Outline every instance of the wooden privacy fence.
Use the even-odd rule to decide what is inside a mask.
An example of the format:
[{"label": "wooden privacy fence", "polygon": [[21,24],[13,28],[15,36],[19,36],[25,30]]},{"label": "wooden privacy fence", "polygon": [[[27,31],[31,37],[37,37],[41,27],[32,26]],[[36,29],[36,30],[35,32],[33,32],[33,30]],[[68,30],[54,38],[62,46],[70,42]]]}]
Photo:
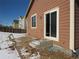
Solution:
[{"label": "wooden privacy fence", "polygon": [[26,33],[26,30],[24,29],[16,29],[8,27],[0,27],[0,31],[3,32],[7,32],[18,33]]}]

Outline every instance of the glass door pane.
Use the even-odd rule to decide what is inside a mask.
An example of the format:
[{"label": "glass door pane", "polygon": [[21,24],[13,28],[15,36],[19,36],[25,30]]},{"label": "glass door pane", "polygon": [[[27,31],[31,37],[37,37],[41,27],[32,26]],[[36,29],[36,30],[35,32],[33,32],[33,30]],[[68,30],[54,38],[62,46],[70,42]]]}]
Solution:
[{"label": "glass door pane", "polygon": [[57,24],[56,26],[57,18],[57,12],[55,11],[56,12],[52,12],[51,15],[51,35],[52,37],[56,37],[56,34],[57,30],[56,32],[57,27],[56,29]]},{"label": "glass door pane", "polygon": [[50,13],[49,13],[47,14],[46,15],[46,36],[50,36]]}]

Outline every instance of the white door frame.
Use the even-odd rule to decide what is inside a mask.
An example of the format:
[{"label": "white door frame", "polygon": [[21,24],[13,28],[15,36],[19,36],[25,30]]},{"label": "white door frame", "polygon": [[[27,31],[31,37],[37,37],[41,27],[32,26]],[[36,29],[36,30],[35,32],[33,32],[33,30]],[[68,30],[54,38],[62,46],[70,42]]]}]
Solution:
[{"label": "white door frame", "polygon": [[[59,41],[59,7],[55,7],[57,8],[54,8],[45,12],[44,13],[44,38],[51,40]],[[57,11],[57,37],[55,38],[56,37],[52,37],[48,36],[50,37],[46,36],[46,14],[49,13],[54,12]]]},{"label": "white door frame", "polygon": [[74,31],[75,27],[74,29],[75,23],[74,25],[75,21],[75,15],[74,17],[75,11],[75,0],[70,0],[70,40],[69,45],[70,43],[69,48],[74,51],[75,51],[75,46],[74,48],[75,44],[75,40],[74,36],[75,34],[74,33],[75,29]]}]

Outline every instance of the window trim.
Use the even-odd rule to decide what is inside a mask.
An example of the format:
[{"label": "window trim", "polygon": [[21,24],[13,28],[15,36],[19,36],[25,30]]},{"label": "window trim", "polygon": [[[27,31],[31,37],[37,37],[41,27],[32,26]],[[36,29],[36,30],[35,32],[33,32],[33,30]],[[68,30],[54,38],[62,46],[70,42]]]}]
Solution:
[{"label": "window trim", "polygon": [[75,38],[74,40],[75,32],[74,28],[75,26],[75,19],[74,15],[75,11],[74,13],[75,9],[75,5],[74,7],[75,3],[74,4],[75,0],[70,0],[70,37],[69,48],[75,52],[76,52],[75,49]]},{"label": "window trim", "polygon": [[[34,28],[32,29],[37,28],[37,14],[36,13],[32,15],[31,18],[31,28]],[[34,27],[32,27],[32,17],[33,17],[36,16],[36,26]]]},{"label": "window trim", "polygon": [[[55,7],[57,8],[54,8],[45,12],[44,13],[44,38],[51,40],[58,41],[59,41],[59,7]],[[54,12],[57,11],[57,22],[56,26],[57,24],[57,28],[56,31],[57,29],[56,36],[58,37],[54,37],[46,36],[46,14]]]}]

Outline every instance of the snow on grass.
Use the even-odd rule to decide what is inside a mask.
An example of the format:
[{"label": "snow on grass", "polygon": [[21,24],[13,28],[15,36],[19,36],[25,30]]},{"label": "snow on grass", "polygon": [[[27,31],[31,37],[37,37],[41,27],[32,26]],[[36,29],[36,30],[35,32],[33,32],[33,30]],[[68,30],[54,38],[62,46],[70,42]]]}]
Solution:
[{"label": "snow on grass", "polygon": [[11,47],[10,49],[8,44],[11,42],[8,43],[8,41],[5,41],[0,43],[0,49],[1,47],[0,52],[0,59],[20,59],[20,57],[16,49],[15,50],[11,50]]},{"label": "snow on grass", "polygon": [[13,34],[14,38],[24,37],[25,35],[25,33],[14,33],[4,32],[0,32],[0,42],[3,41],[8,40],[8,36],[11,34]]},{"label": "snow on grass", "polygon": [[[14,38],[24,37],[25,35],[25,33],[12,33],[4,32],[0,32],[0,49],[1,47],[0,54],[0,59],[21,59],[19,55],[17,50],[15,49],[16,50],[11,50],[9,47],[9,43],[11,43],[7,40],[10,39],[7,37],[11,34],[13,34]],[[33,54],[27,58],[32,59],[40,59],[40,55],[39,54],[35,55],[37,54]],[[25,53],[24,49],[22,52],[23,55],[27,56],[31,53],[27,52]]]},{"label": "snow on grass", "polygon": [[[8,36],[11,34],[13,34],[14,38],[17,38],[25,36],[25,33],[14,33],[4,32],[0,32],[0,49],[1,47],[0,54],[0,59],[21,59],[16,49],[15,50],[11,50],[9,47],[8,49],[9,45],[8,47],[8,42],[7,39],[8,41]],[[6,50],[6,48],[7,48],[7,49]]]},{"label": "snow on grass", "polygon": [[9,49],[4,49],[0,50],[0,59],[20,59],[20,58],[16,50],[12,50],[8,48]]}]

